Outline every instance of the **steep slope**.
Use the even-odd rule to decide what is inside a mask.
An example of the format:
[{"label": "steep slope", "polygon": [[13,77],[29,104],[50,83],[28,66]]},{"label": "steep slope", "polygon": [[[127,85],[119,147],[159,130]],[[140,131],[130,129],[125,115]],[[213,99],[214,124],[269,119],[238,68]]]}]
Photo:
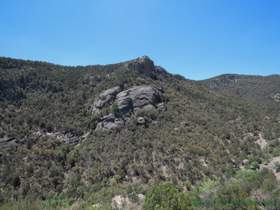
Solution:
[{"label": "steep slope", "polygon": [[[127,195],[131,202],[146,194],[153,185],[171,181],[181,192],[195,192],[196,187],[201,186],[204,177],[214,180],[219,177],[225,182],[235,175],[243,165],[243,160],[248,159],[247,167],[257,168],[254,162],[261,163],[268,158],[267,154],[280,155],[277,140],[280,136],[280,124],[267,118],[250,104],[247,100],[211,90],[195,81],[188,80],[181,76],[168,73],[161,67],[155,66],[152,60],[145,56],[133,60],[117,64],[103,66],[67,67],[47,63],[1,58],[0,62],[1,74],[1,99],[0,107],[1,127],[0,136],[1,140],[0,159],[1,174],[0,178],[1,190],[0,200],[3,204],[30,196],[45,200],[46,207],[65,206],[70,205],[75,201],[84,205],[110,204],[114,195]],[[261,134],[272,145],[266,154],[256,142]]]}]

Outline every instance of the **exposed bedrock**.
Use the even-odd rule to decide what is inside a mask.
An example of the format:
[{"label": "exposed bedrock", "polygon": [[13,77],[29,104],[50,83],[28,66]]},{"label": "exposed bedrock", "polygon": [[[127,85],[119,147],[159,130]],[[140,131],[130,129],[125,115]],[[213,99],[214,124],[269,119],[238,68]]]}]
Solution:
[{"label": "exposed bedrock", "polygon": [[96,128],[98,130],[107,130],[119,126],[123,125],[126,120],[130,117],[132,112],[142,109],[147,110],[156,110],[156,104],[160,104],[161,110],[164,106],[164,102],[163,104],[162,101],[159,88],[153,86],[149,86],[145,85],[146,86],[134,86],[128,90],[122,91],[120,87],[116,87],[103,91],[94,102],[90,109],[94,113],[99,113],[103,107],[112,105],[115,102],[117,105],[118,111],[102,117]]}]

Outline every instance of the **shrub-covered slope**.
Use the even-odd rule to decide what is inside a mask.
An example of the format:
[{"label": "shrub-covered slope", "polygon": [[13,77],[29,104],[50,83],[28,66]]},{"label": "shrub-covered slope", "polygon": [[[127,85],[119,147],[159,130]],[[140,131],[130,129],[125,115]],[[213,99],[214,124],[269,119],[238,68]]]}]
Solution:
[{"label": "shrub-covered slope", "polygon": [[[7,58],[0,58],[0,70],[1,74],[0,85],[0,116],[1,122],[0,141],[0,184],[1,188],[0,203],[8,208],[10,202],[19,201],[18,205],[24,205],[31,200],[37,198],[34,202],[49,208],[54,207],[69,206],[75,203],[82,208],[94,205],[111,205],[112,198],[117,195],[127,195],[130,203],[139,203],[139,194],[146,195],[152,186],[170,181],[177,190],[187,193],[196,192],[197,187],[203,187],[203,183],[219,179],[219,183],[231,185],[229,181],[243,167],[242,160],[249,159],[244,167],[254,169],[271,156],[280,156],[279,144],[280,126],[275,116],[266,117],[271,113],[269,109],[261,112],[247,100],[218,92],[204,86],[199,82],[188,80],[178,75],[169,74],[161,67],[157,66],[146,56],[128,62],[104,66],[66,67],[43,62],[18,60]],[[130,90],[136,87],[154,87],[158,95],[152,109],[144,100],[148,100],[144,92],[135,96]],[[102,92],[118,87],[124,101],[129,100],[140,105],[131,107],[124,113],[118,100],[119,96],[114,94],[108,101]],[[123,120],[121,125],[105,131],[98,128],[112,115]],[[260,138],[264,138],[269,145],[267,150],[262,150],[257,142]],[[92,107],[100,104],[98,100],[105,103],[98,107],[98,112],[93,112]],[[246,192],[249,197],[252,188],[248,188]]]},{"label": "shrub-covered slope", "polygon": [[214,90],[218,92],[244,100],[250,103],[260,112],[265,113],[274,118],[280,111],[280,105],[279,107],[280,99],[280,75],[260,76],[239,75],[233,74],[225,74],[216,77],[200,81],[198,82],[206,87],[209,87]]}]

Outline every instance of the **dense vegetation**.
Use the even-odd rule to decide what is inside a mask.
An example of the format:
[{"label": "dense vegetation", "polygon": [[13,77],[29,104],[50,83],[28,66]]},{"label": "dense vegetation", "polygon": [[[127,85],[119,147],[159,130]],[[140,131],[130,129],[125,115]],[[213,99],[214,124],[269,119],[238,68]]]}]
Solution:
[{"label": "dense vegetation", "polygon": [[[175,209],[204,208],[207,204],[200,205],[199,201],[222,199],[242,200],[249,198],[275,200],[275,204],[251,204],[250,209],[256,209],[262,205],[278,207],[276,200],[279,196],[279,185],[274,174],[267,170],[255,171],[260,165],[271,158],[280,156],[280,124],[277,119],[279,111],[279,102],[272,100],[266,103],[255,96],[246,101],[244,94],[240,97],[225,91],[216,90],[206,87],[199,82],[188,80],[169,74],[155,73],[153,78],[133,70],[133,66],[125,67],[128,62],[104,66],[66,67],[43,62],[18,60],[7,58],[0,58],[1,89],[0,112],[1,125],[0,138],[16,137],[20,142],[0,149],[0,204],[2,209],[21,208],[32,205],[36,209],[69,207],[76,204],[81,209],[89,208],[112,209],[112,198],[117,195],[127,196],[131,203],[142,205],[139,199],[140,194],[147,195],[142,209]],[[113,111],[106,106],[99,115],[92,114],[89,109],[94,100],[101,91],[117,86],[127,89],[135,85],[155,85],[163,89],[162,97],[167,110],[158,109],[151,111],[141,110],[134,112],[124,126],[108,132],[95,131],[99,118]],[[75,147],[49,135],[57,132],[64,132],[79,136],[90,134]],[[267,149],[262,150],[256,142],[263,137],[268,143]],[[228,208],[247,209],[248,205],[234,204]],[[145,118],[146,124],[140,127],[136,122],[140,116]],[[249,94],[246,85],[240,85],[240,92]],[[211,208],[222,209],[223,205],[214,203]],[[243,167],[243,159],[248,159],[249,163]],[[280,84],[273,76],[272,84]],[[187,203],[190,199],[197,202]],[[277,85],[275,91],[280,91]],[[259,92],[251,92],[255,95]],[[268,107],[261,110],[260,107]]]}]

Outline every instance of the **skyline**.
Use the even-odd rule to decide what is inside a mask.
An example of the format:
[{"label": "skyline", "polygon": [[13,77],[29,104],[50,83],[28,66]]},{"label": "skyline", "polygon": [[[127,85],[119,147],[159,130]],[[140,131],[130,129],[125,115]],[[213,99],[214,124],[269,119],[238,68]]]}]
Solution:
[{"label": "skyline", "polygon": [[207,1],[178,1],[174,2],[154,0],[150,1],[142,1],[136,0],[132,2],[126,0],[120,1],[111,0],[101,1],[63,1],[34,2],[30,0],[23,2],[14,0],[0,3],[0,22],[3,29],[0,35],[0,56],[26,60],[34,60],[69,66],[103,65],[123,62],[147,55],[152,59],[157,66],[161,66],[173,74],[179,74],[188,79],[197,80],[205,79],[228,73],[234,74],[260,75],[265,76],[280,73],[280,23],[280,1],[271,1],[249,0],[245,2],[240,0],[227,2],[217,0]]}]

